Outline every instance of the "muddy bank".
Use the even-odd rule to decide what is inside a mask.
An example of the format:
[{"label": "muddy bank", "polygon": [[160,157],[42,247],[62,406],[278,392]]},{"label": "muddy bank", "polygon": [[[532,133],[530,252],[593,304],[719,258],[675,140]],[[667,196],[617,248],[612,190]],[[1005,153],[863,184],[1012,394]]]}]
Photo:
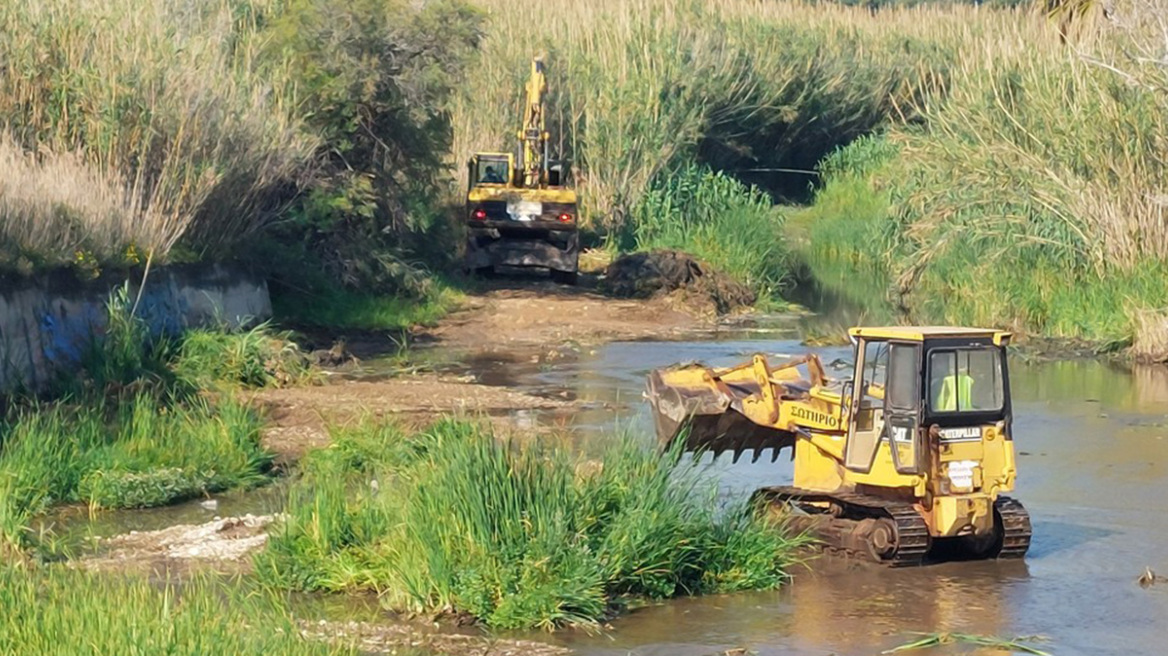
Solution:
[{"label": "muddy bank", "polygon": [[367,654],[397,654],[401,653],[452,656],[565,656],[573,652],[567,648],[532,641],[427,631],[411,624],[387,624],[355,621],[343,622],[320,620],[315,622],[303,621],[299,623],[302,635],[309,639],[322,641],[345,646],[352,646]]},{"label": "muddy bank", "polygon": [[471,347],[484,350],[512,349],[524,345],[552,346],[570,341],[591,344],[608,341],[672,337],[710,325],[713,320],[665,298],[639,299],[620,299],[604,295],[586,287],[568,287],[545,282],[504,281],[494,284],[493,288],[470,297],[465,305],[433,328],[419,330],[417,336],[421,342],[449,347]]},{"label": "muddy bank", "polygon": [[328,425],[344,425],[370,418],[393,418],[408,427],[419,427],[444,414],[489,417],[517,409],[543,410],[566,409],[573,405],[568,400],[539,397],[497,386],[482,384],[466,377],[426,373],[374,381],[338,380],[321,386],[262,390],[248,396],[263,408],[270,423],[263,431],[263,446],[277,455],[279,465],[287,465],[303,456],[308,450],[327,445],[329,440],[327,429]]},{"label": "muddy bank", "polygon": [[688,310],[674,298],[618,299],[600,294],[588,286],[568,287],[549,282],[516,278],[493,281],[482,291],[469,296],[463,306],[433,327],[420,327],[413,332],[411,351],[390,358],[397,363],[380,369],[378,361],[400,346],[384,335],[345,336],[345,347],[356,359],[343,358],[342,365],[326,371],[322,385],[263,390],[247,395],[263,409],[271,422],[263,437],[265,447],[277,454],[279,465],[288,466],[307,451],[328,444],[327,425],[355,422],[367,417],[392,417],[407,426],[422,426],[440,415],[452,413],[483,418],[505,432],[530,432],[505,418],[518,411],[573,413],[581,407],[579,400],[566,395],[538,395],[509,389],[505,375],[484,381],[464,374],[434,371],[443,367],[425,363],[431,353],[451,353],[459,361],[446,364],[448,369],[466,369],[466,363],[489,361],[495,371],[554,367],[588,354],[599,343],[650,339],[671,340],[708,330],[715,325],[713,318]]},{"label": "muddy bank", "polygon": [[610,264],[600,288],[618,298],[671,298],[687,307],[721,315],[753,305],[758,299],[754,291],[737,280],[688,254],[672,250],[659,250],[622,255]]}]

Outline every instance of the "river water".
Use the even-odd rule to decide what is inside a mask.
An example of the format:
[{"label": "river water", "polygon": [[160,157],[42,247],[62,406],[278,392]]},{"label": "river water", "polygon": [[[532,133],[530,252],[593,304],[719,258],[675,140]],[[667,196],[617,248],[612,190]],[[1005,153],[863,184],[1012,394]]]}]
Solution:
[{"label": "river water", "polygon": [[[1011,368],[1019,474],[1016,495],[1030,510],[1035,530],[1031,551],[1023,562],[962,562],[895,570],[823,557],[795,570],[793,582],[778,591],[675,600],[641,609],[613,621],[612,628],[599,633],[569,632],[531,637],[568,646],[584,656],[708,655],[742,647],[761,655],[874,655],[912,639],[912,633],[949,631],[1008,637],[1041,635],[1049,640],[1041,647],[1057,655],[1168,654],[1168,583],[1141,589],[1136,580],[1146,567],[1168,573],[1168,368],[1131,369],[1101,361],[1030,362],[1015,356]],[[580,407],[570,411],[512,412],[514,422],[567,434],[585,451],[601,448],[620,429],[650,436],[653,427],[641,392],[650,369],[689,360],[720,366],[741,362],[757,351],[775,358],[814,350],[828,363],[851,357],[848,347],[802,347],[789,320],[752,328],[735,327],[682,342],[622,342],[590,347],[548,365],[436,351],[428,354],[437,365],[475,376],[481,383],[514,387],[531,393],[578,400]],[[282,492],[279,486],[260,492],[222,498],[213,510],[194,504],[154,511],[100,515],[86,530],[99,534],[203,521],[213,515],[278,510]],[[758,486],[791,481],[789,460],[732,463],[726,456],[708,466],[726,496],[747,495]],[[925,654],[1008,653],[953,645]]]}]

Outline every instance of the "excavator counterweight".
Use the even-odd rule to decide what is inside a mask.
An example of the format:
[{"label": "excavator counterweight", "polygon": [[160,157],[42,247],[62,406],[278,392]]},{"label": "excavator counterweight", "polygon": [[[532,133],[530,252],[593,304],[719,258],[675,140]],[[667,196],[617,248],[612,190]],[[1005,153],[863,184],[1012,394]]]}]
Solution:
[{"label": "excavator counterweight", "polygon": [[993,330],[941,327],[852,328],[855,361],[852,374],[843,380],[831,380],[815,354],[772,365],[762,354],[736,367],[717,369],[694,364],[657,370],[648,375],[648,395],[661,447],[716,454],[730,452],[736,462],[744,452],[753,452],[753,461],[769,449],[772,461],[789,448],[795,464],[793,486],[760,489],[756,496],[793,514],[793,525],[812,531],[829,547],[894,565],[919,564],[930,554],[959,552],[977,557],[1022,557],[1030,544],[1030,521],[1021,504],[1003,494],[1014,488],[1015,463],[1006,351],[1010,334]]}]

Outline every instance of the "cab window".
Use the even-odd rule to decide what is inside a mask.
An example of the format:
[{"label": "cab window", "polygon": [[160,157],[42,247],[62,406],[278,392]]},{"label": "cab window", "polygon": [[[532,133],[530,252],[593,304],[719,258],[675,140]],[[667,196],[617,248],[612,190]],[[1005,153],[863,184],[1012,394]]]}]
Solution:
[{"label": "cab window", "polygon": [[1001,357],[997,348],[965,348],[949,350],[933,350],[929,356],[929,404],[932,411],[939,412],[975,412],[996,411],[1002,409],[1004,400]]},{"label": "cab window", "polygon": [[903,344],[892,344],[889,362],[887,405],[890,409],[910,411],[914,412],[919,410],[920,404],[919,346]]},{"label": "cab window", "polygon": [[860,399],[862,408],[883,407],[889,351],[889,344],[885,342],[866,342],[864,352],[862,385]]},{"label": "cab window", "polygon": [[477,182],[481,184],[505,184],[509,176],[508,163],[504,160],[479,160],[476,175]]}]

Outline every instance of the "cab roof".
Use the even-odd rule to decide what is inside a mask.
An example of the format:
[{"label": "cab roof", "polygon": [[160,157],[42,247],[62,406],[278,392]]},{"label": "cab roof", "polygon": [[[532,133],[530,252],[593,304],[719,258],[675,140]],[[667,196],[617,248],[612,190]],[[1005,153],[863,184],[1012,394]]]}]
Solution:
[{"label": "cab roof", "polygon": [[991,338],[995,344],[1007,344],[1011,336],[1009,332],[983,328],[944,326],[893,326],[889,327],[858,327],[849,329],[849,334],[853,337],[859,337],[873,339],[895,339],[913,341],[921,341],[931,338],[951,338],[958,337]]}]

